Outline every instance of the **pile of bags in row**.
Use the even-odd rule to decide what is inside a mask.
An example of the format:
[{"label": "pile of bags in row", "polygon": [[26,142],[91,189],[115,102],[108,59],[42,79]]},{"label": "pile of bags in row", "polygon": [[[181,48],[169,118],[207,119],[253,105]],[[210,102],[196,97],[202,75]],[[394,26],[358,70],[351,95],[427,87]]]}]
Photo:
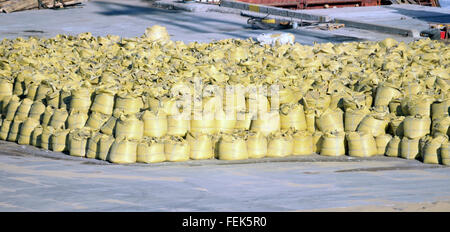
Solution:
[{"label": "pile of bags in row", "polygon": [[[450,85],[450,47],[442,43],[429,40],[420,40],[407,44],[390,39],[379,42],[360,42],[306,46],[295,44],[260,45],[252,40],[238,40],[230,39],[205,43],[172,42],[164,28],[153,26],[140,38],[121,38],[117,36],[95,37],[88,32],[77,36],[59,35],[53,38],[19,38],[12,40],[4,39],[0,44],[0,139],[67,153],[71,155],[106,160],[116,163],[179,161],[216,158],[226,160],[318,154],[328,156],[344,156],[367,157],[379,155],[421,160],[426,163],[450,165],[449,135]],[[224,95],[208,90],[208,86],[215,86],[222,90],[234,85],[265,87],[278,86],[277,98],[267,94],[245,93],[241,102],[236,94]],[[179,116],[186,98],[194,106],[188,114],[200,113],[204,117],[187,119]],[[187,98],[181,91],[172,91],[179,86],[202,93],[199,97]]]}]

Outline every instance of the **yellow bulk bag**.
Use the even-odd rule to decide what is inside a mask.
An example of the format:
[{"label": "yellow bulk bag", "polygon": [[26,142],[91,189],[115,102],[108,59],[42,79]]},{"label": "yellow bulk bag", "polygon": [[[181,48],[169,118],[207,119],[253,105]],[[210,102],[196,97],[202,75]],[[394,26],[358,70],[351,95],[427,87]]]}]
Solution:
[{"label": "yellow bulk bag", "polygon": [[279,103],[282,104],[291,103],[295,103],[299,100],[299,96],[300,94],[292,89],[292,87],[284,87],[280,88],[278,93],[279,95]]},{"label": "yellow bulk bag", "polygon": [[450,100],[445,100],[447,101],[438,101],[432,104],[431,109],[431,115],[432,119],[440,118],[444,117],[449,116],[450,104]]},{"label": "yellow bulk bag", "polygon": [[341,109],[338,108],[333,110],[332,109],[328,109],[323,112],[316,120],[316,124],[319,130],[323,132],[333,132],[331,131],[343,132],[344,130],[344,126],[343,113]]},{"label": "yellow bulk bag", "polygon": [[238,112],[236,118],[237,119],[235,125],[235,129],[244,130],[249,130],[251,125],[253,114],[252,114],[248,112]]},{"label": "yellow bulk bag", "polygon": [[91,131],[88,129],[82,128],[84,129],[79,129],[71,131],[68,138],[68,142],[69,154],[72,156],[85,157],[86,155],[86,151],[87,141],[88,139],[91,135]]},{"label": "yellow bulk bag", "polygon": [[313,135],[309,132],[302,131],[295,133],[293,136],[293,155],[310,155],[314,153],[314,140]]},{"label": "yellow bulk bag", "polygon": [[155,26],[149,27],[145,30],[145,34],[143,36],[144,38],[149,40],[150,41],[166,41],[170,40],[170,36],[167,31],[166,28],[158,25],[153,25]]},{"label": "yellow bulk bag", "polygon": [[41,125],[44,127],[48,126],[52,116],[54,114],[55,110],[53,107],[49,106],[45,108],[44,114],[42,118]]},{"label": "yellow bulk bag", "polygon": [[98,145],[98,154],[96,158],[102,160],[107,160],[108,158],[109,151],[111,147],[111,146],[115,140],[113,136],[103,134],[100,139]]},{"label": "yellow bulk bag", "polygon": [[43,130],[43,127],[39,125],[33,130],[31,137],[31,142],[29,143],[33,146],[37,147],[41,147],[41,138]]},{"label": "yellow bulk bag", "polygon": [[53,114],[50,121],[49,125],[54,128],[57,129],[63,128],[65,126],[65,122],[68,116],[68,114],[66,110],[64,109],[56,109]]},{"label": "yellow bulk bag", "polygon": [[43,130],[41,136],[41,142],[40,144],[41,148],[48,150],[52,149],[51,148],[50,138],[54,133],[55,129],[49,126],[45,126],[47,127],[43,127]]},{"label": "yellow bulk bag", "polygon": [[292,136],[285,132],[280,132],[272,133],[268,138],[268,146],[267,157],[285,157],[293,154],[293,145],[294,145],[293,141]]},{"label": "yellow bulk bag", "polygon": [[197,116],[194,112],[191,116],[190,125],[190,131],[196,133],[214,134],[216,131],[215,119],[214,118],[215,116],[213,112],[204,112],[203,114],[199,113]]},{"label": "yellow bulk bag", "polygon": [[55,108],[59,108],[59,104],[60,96],[59,91],[56,91],[52,93],[46,95],[45,100],[47,106],[51,106]]},{"label": "yellow bulk bag", "polygon": [[388,124],[388,120],[387,120],[386,116],[379,114],[375,113],[371,113],[373,114],[366,115],[359,125],[357,129],[357,131],[364,132],[371,134],[376,137],[380,135],[385,134],[385,131]]},{"label": "yellow bulk bag", "polygon": [[429,164],[439,164],[442,159],[441,153],[443,151],[440,149],[443,143],[448,141],[448,137],[446,136],[437,136],[428,141],[425,145],[423,149],[423,162]]},{"label": "yellow bulk bag", "polygon": [[0,100],[3,100],[5,98],[13,95],[13,84],[8,80],[4,79],[0,79]]},{"label": "yellow bulk bag", "polygon": [[108,157],[108,161],[114,163],[119,163],[123,164],[130,163],[135,163],[137,159],[137,141],[133,140],[129,140],[126,138],[120,138],[115,140],[110,149]]},{"label": "yellow bulk bag", "polygon": [[345,111],[344,118],[344,128],[345,132],[349,132],[356,131],[357,128],[360,123],[369,112],[369,110],[365,108],[361,109],[348,109]]},{"label": "yellow bulk bag", "polygon": [[26,120],[28,117],[31,107],[33,103],[33,101],[27,98],[26,98],[22,100],[20,105],[17,109],[16,113],[15,114],[15,118],[21,120]]},{"label": "yellow bulk bag", "polygon": [[72,91],[72,94],[70,100],[70,110],[75,110],[79,112],[83,112],[88,113],[91,105],[91,93],[89,89],[87,88],[80,88]]},{"label": "yellow bulk bag", "polygon": [[113,135],[114,129],[117,121],[117,117],[113,116],[111,116],[102,126],[100,129],[100,131],[104,134],[109,135]]},{"label": "yellow bulk bag", "polygon": [[388,134],[384,134],[379,136],[378,136],[375,138],[377,147],[377,155],[384,155],[386,152],[388,144],[392,139],[392,136]]},{"label": "yellow bulk bag", "polygon": [[312,134],[313,138],[313,152],[316,153],[320,153],[322,147],[323,139],[323,133],[319,131],[317,131]]},{"label": "yellow bulk bag", "polygon": [[320,151],[320,155],[329,156],[341,156],[345,155],[345,145],[344,140],[345,142],[345,133],[343,132],[340,132],[336,133],[324,133],[322,137],[322,145]]},{"label": "yellow bulk bag", "polygon": [[23,94],[26,94],[26,98],[28,98],[32,100],[34,100],[36,96],[37,90],[39,86],[39,83],[30,83],[27,87],[26,93]]},{"label": "yellow bulk bag", "polygon": [[380,45],[387,48],[387,49],[395,47],[398,43],[397,41],[391,38],[386,38],[386,39],[380,42]]},{"label": "yellow bulk bag", "polygon": [[390,113],[392,113],[397,116],[403,115],[402,109],[401,106],[401,101],[397,100],[392,100],[389,104],[389,109]]},{"label": "yellow bulk bag", "polygon": [[4,97],[0,102],[1,105],[0,112],[2,115],[6,115],[7,114],[7,110],[10,100],[14,97],[12,96],[7,96],[9,97]]},{"label": "yellow bulk bag", "polygon": [[134,139],[138,140],[142,138],[144,134],[144,122],[142,121],[133,114],[129,114],[131,115],[123,115],[117,120],[114,131],[115,137],[116,139],[121,138]]},{"label": "yellow bulk bag", "polygon": [[71,103],[72,93],[72,91],[68,89],[70,88],[64,87],[60,90],[60,93],[59,98],[60,96],[59,104],[59,108],[65,109],[69,111]]},{"label": "yellow bulk bag", "polygon": [[316,119],[314,110],[305,110],[305,118],[306,122],[307,130],[308,131],[312,133],[314,133],[316,130],[315,119],[315,117]]},{"label": "yellow bulk bag", "polygon": [[86,146],[86,158],[90,158],[94,159],[97,157],[98,153],[98,144],[102,136],[102,134],[98,132],[92,134],[91,137],[88,138]]},{"label": "yellow bulk bag", "polygon": [[114,107],[114,97],[115,93],[107,89],[102,89],[98,91],[97,92],[91,107],[91,111],[101,113],[107,115],[112,115]]},{"label": "yellow bulk bag", "polygon": [[418,138],[420,138],[430,133],[431,121],[430,117],[425,116],[418,115],[414,116],[408,116],[405,118],[403,128],[404,126],[404,136],[405,136],[411,139]]},{"label": "yellow bulk bag", "polygon": [[256,132],[249,132],[247,140],[247,146],[248,158],[262,158],[266,156],[267,154],[268,144],[267,139],[263,134]]},{"label": "yellow bulk bag", "polygon": [[4,119],[12,121],[13,120],[17,110],[20,105],[20,99],[15,95],[13,95],[13,96],[9,102],[7,108],[6,114]]},{"label": "yellow bulk bag", "polygon": [[110,117],[111,116],[100,113],[96,112],[91,112],[91,113],[87,121],[85,126],[90,128],[94,130],[100,130],[100,129],[106,122]]},{"label": "yellow bulk bag", "polygon": [[400,155],[402,158],[409,159],[415,159],[420,155],[419,152],[419,139],[410,139],[406,137],[403,137],[400,144]]},{"label": "yellow bulk bag", "polygon": [[331,97],[332,96],[321,93],[319,91],[313,90],[315,91],[308,91],[303,98],[303,99],[305,106],[305,110],[316,110],[323,111],[328,108],[331,102]]},{"label": "yellow bulk bag", "polygon": [[377,150],[377,145],[374,137],[370,134],[363,132],[350,132],[346,134],[346,138],[348,143],[348,154],[349,156],[360,157],[370,157],[376,155],[378,151]]},{"label": "yellow bulk bag", "polygon": [[292,128],[299,131],[308,129],[307,128],[307,127],[305,115],[303,108],[303,106],[299,104],[283,104],[280,109],[280,128],[283,129],[288,129]]},{"label": "yellow bulk bag", "polygon": [[158,111],[151,111],[147,110],[143,113],[142,118],[144,125],[144,136],[155,137],[161,137],[166,135],[167,133],[168,127],[167,116],[162,110]]},{"label": "yellow bulk bag", "polygon": [[153,163],[162,162],[166,160],[164,148],[164,143],[157,138],[144,137],[139,143],[137,147],[137,162],[146,163]]},{"label": "yellow bulk bag", "polygon": [[41,117],[44,113],[46,108],[44,104],[42,102],[36,101],[38,102],[34,102],[31,107],[30,110],[28,117],[31,118],[35,119],[39,121],[41,120]]},{"label": "yellow bulk bag", "polygon": [[404,128],[404,124],[403,122],[405,118],[404,116],[399,116],[391,119],[389,123],[390,129],[393,135],[396,136],[403,137]]},{"label": "yellow bulk bag", "polygon": [[41,82],[39,86],[36,93],[34,101],[39,101],[45,99],[47,94],[48,94],[52,91],[52,87],[46,82]]},{"label": "yellow bulk bag", "polygon": [[26,145],[30,144],[31,136],[32,133],[35,128],[39,125],[39,121],[35,119],[31,118],[26,119],[20,128],[18,140],[18,144]]},{"label": "yellow bulk bag", "polygon": [[17,141],[20,127],[23,123],[25,121],[18,119],[15,118],[12,123],[11,125],[7,139],[9,141],[15,142]]},{"label": "yellow bulk bag", "polygon": [[69,134],[69,130],[68,129],[66,130],[55,130],[53,134],[52,134],[50,138],[51,146],[52,151],[59,152],[65,151],[66,150],[66,146],[67,136]]},{"label": "yellow bulk bag", "polygon": [[207,159],[209,159],[214,158],[214,154],[212,137],[211,136],[207,134],[198,133],[194,133],[188,132],[186,140],[188,141],[190,149],[190,158],[194,160]]},{"label": "yellow bulk bag", "polygon": [[445,165],[450,165],[450,142],[448,141],[447,141],[443,143],[442,142],[440,150],[441,152],[442,164]]},{"label": "yellow bulk bag", "polygon": [[236,124],[236,114],[232,112],[226,112],[222,110],[216,110],[215,117],[215,131],[218,133],[222,132],[223,133],[232,133],[235,128]]},{"label": "yellow bulk bag", "polygon": [[248,156],[247,145],[243,137],[239,134],[223,134],[219,140],[218,145],[218,158],[222,160],[239,160],[248,159]]},{"label": "yellow bulk bag", "polygon": [[66,123],[66,127],[71,130],[78,129],[80,129],[84,127],[89,117],[87,113],[82,112],[72,111],[68,117]]},{"label": "yellow bulk bag", "polygon": [[190,122],[189,120],[185,120],[182,115],[179,115],[175,116],[168,116],[168,129],[167,134],[171,136],[184,136],[188,131],[190,126]]},{"label": "yellow bulk bag", "polygon": [[6,140],[8,136],[12,122],[12,121],[4,119],[2,122],[2,124],[0,132],[0,139],[2,140]]},{"label": "yellow bulk bag", "polygon": [[252,120],[250,130],[254,132],[261,132],[264,136],[268,136],[271,132],[272,133],[276,132],[280,130],[280,116],[278,112],[279,111],[273,111],[266,113],[257,115],[256,119]]},{"label": "yellow bulk bag", "polygon": [[450,122],[450,117],[448,116],[445,117],[437,118],[432,121],[432,123],[431,130],[433,135],[439,135],[437,134],[445,135],[449,132]]},{"label": "yellow bulk bag", "polygon": [[413,96],[405,98],[401,103],[402,105],[402,112],[411,116],[418,115],[429,117],[430,117],[431,111],[431,104],[433,103],[434,99],[433,97],[426,95],[422,95],[418,96]]},{"label": "yellow bulk bag", "polygon": [[121,94],[118,94],[115,100],[114,109],[117,111],[127,115],[128,114],[134,114],[138,113],[143,106],[143,103],[142,98],[138,97],[134,97],[134,96],[123,93],[119,93]]},{"label": "yellow bulk bag", "polygon": [[387,83],[384,83],[377,87],[377,89],[374,102],[374,106],[388,106],[391,100],[395,99],[401,96],[401,92],[397,89],[391,84]]},{"label": "yellow bulk bag", "polygon": [[188,142],[184,139],[182,137],[176,136],[172,136],[166,140],[164,148],[165,152],[166,159],[167,161],[176,162],[186,161],[189,160],[190,151],[190,147]]},{"label": "yellow bulk bag", "polygon": [[391,157],[399,157],[401,153],[400,150],[401,146],[400,145],[401,141],[400,137],[396,136],[389,141],[389,142],[387,146],[385,155]]}]

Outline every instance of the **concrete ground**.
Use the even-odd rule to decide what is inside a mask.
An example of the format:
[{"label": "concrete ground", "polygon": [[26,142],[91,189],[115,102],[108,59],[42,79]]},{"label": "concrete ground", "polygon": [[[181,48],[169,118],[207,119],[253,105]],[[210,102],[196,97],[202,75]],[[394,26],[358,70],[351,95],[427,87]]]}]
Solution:
[{"label": "concrete ground", "polygon": [[20,146],[15,143],[0,141],[0,211],[450,211],[450,168],[442,165],[427,165],[416,161],[385,157],[374,157],[362,159],[338,158],[327,157],[320,162],[310,162],[318,156],[296,158],[296,162],[284,162],[280,159],[271,162],[234,164],[222,161],[192,161],[184,163],[141,164],[133,165],[116,165],[90,159],[73,157],[60,153],[49,152],[30,146]]},{"label": "concrete ground", "polygon": [[[346,157],[334,158],[314,156],[239,162],[209,161],[192,161],[184,163],[166,163],[151,165],[142,164],[132,165],[115,165],[95,160],[71,157],[61,153],[55,153],[12,143],[0,141],[0,211],[315,211],[450,211],[450,168],[439,165],[428,165],[415,161],[384,157],[357,159]],[[167,27],[174,40],[205,42],[218,39],[254,37],[266,31],[252,30],[246,24],[246,18],[237,15],[214,12],[188,12],[149,8],[148,3],[135,0],[125,1],[109,1],[92,1],[80,7],[57,10],[36,10],[0,15],[0,38],[15,38],[19,36],[37,36],[50,37],[60,33],[73,34],[89,31],[96,35],[115,34],[128,37],[142,35],[146,27],[159,24]],[[339,42],[383,39],[391,35],[349,28],[334,31],[303,30],[290,30],[296,37],[297,42],[308,44],[315,42]],[[411,40],[411,38],[398,37],[399,40]]]}]

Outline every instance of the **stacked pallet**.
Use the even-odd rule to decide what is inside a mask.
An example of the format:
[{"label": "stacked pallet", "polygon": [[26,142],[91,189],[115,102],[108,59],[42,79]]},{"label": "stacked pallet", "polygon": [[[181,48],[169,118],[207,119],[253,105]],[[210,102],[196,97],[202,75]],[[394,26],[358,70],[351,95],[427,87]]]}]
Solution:
[{"label": "stacked pallet", "polygon": [[61,8],[74,5],[79,4],[85,1],[86,0],[0,0],[0,12],[9,13],[17,11],[20,11],[41,8],[46,8],[50,9]]}]

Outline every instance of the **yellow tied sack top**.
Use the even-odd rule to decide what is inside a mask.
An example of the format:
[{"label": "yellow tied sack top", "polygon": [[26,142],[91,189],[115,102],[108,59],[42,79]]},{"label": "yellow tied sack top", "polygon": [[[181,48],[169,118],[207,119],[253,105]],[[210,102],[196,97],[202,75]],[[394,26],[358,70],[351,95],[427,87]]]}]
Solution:
[{"label": "yellow tied sack top", "polygon": [[31,118],[26,119],[20,128],[18,142],[20,144],[26,145],[30,144],[31,136],[32,133],[35,128],[39,125],[39,121],[35,119]]},{"label": "yellow tied sack top", "polygon": [[262,158],[266,156],[268,151],[267,148],[268,148],[268,144],[267,137],[262,134],[263,133],[257,132],[249,132],[247,140],[247,146],[248,158]]},{"label": "yellow tied sack top", "polygon": [[61,152],[66,150],[66,144],[67,136],[69,132],[68,128],[67,130],[57,130],[52,134],[50,138],[51,144],[51,149],[56,152]]},{"label": "yellow tied sack top", "polygon": [[114,108],[115,110],[127,115],[128,114],[134,114],[140,112],[140,110],[143,106],[143,103],[142,98],[124,93],[119,93],[116,98],[115,101]]},{"label": "yellow tied sack top", "polygon": [[368,157],[376,155],[378,153],[376,141],[374,137],[370,134],[368,134],[364,132],[350,132],[346,134],[346,136],[348,144],[348,152],[349,156],[360,157]]},{"label": "yellow tied sack top", "polygon": [[215,158],[214,157],[214,152],[213,147],[214,149],[213,140],[211,136],[211,135],[199,133],[188,133],[187,136],[186,140],[188,141],[190,149],[190,158],[194,160],[207,159]]},{"label": "yellow tied sack top", "polygon": [[219,140],[218,145],[218,158],[222,160],[239,160],[248,159],[248,156],[247,145],[244,139],[241,135],[242,134],[223,134]]},{"label": "yellow tied sack top", "polygon": [[157,138],[144,137],[139,143],[137,146],[137,162],[144,163],[155,163],[162,162],[166,160],[164,148],[164,142],[161,140]]},{"label": "yellow tied sack top", "polygon": [[167,135],[168,125],[167,115],[162,111],[161,110],[157,111],[152,111],[146,110],[142,116],[142,119],[144,123],[144,136],[155,137],[161,137]]},{"label": "yellow tied sack top", "polygon": [[443,143],[448,142],[448,137],[445,135],[442,135],[435,137],[428,141],[425,145],[423,149],[423,161],[424,163],[433,164],[439,164],[442,159],[442,151],[441,147]]},{"label": "yellow tied sack top", "polygon": [[91,104],[91,90],[85,87],[80,87],[79,89],[75,90],[72,91],[72,94],[70,100],[70,108],[71,110],[75,110],[79,112],[83,112],[87,113],[89,111]]},{"label": "yellow tied sack top", "polygon": [[334,131],[343,132],[344,130],[344,126],[343,111],[338,108],[333,110],[329,109],[325,110],[322,115],[318,116],[316,120],[316,124],[319,130],[323,132],[330,132]]},{"label": "yellow tied sack top", "polygon": [[392,100],[400,97],[401,96],[401,92],[391,84],[387,83],[384,83],[377,87],[377,89],[374,104],[376,106],[388,106],[391,101]]},{"label": "yellow tied sack top", "polygon": [[114,163],[119,163],[123,164],[130,163],[135,163],[137,159],[137,141],[133,140],[130,140],[126,138],[120,138],[115,140],[110,149],[108,157],[108,161]]},{"label": "yellow tied sack top", "polygon": [[307,125],[305,115],[303,108],[303,106],[299,104],[285,104],[281,106],[280,113],[280,128],[283,129],[288,129],[292,128],[299,131],[307,129]]},{"label": "yellow tied sack top", "polygon": [[366,115],[358,126],[357,131],[361,132],[365,132],[373,135],[374,136],[378,136],[384,134],[388,124],[388,120],[387,120],[385,115],[378,114],[376,113],[371,113],[373,114]]},{"label": "yellow tied sack top", "polygon": [[185,161],[189,160],[190,154],[190,147],[188,141],[187,141],[181,137],[177,136],[171,136],[166,139],[164,148],[165,150],[166,160],[169,161],[176,162]]},{"label": "yellow tied sack top", "polygon": [[138,139],[136,140],[138,140],[142,138],[144,134],[144,122],[139,119],[136,115],[132,114],[133,115],[123,115],[117,120],[114,132],[116,140],[118,138]]},{"label": "yellow tied sack top", "polygon": [[293,134],[293,155],[310,155],[314,153],[314,138],[311,132],[302,131],[296,132],[298,133]]},{"label": "yellow tied sack top", "polygon": [[293,154],[293,147],[294,145],[293,140],[291,135],[290,135],[286,132],[277,132],[273,134],[271,134],[268,138],[268,146],[267,157],[285,157]]},{"label": "yellow tied sack top", "polygon": [[405,136],[412,139],[419,138],[420,138],[430,133],[431,121],[429,117],[418,115],[414,116],[408,116],[404,119],[403,124],[404,132],[404,136]]}]

